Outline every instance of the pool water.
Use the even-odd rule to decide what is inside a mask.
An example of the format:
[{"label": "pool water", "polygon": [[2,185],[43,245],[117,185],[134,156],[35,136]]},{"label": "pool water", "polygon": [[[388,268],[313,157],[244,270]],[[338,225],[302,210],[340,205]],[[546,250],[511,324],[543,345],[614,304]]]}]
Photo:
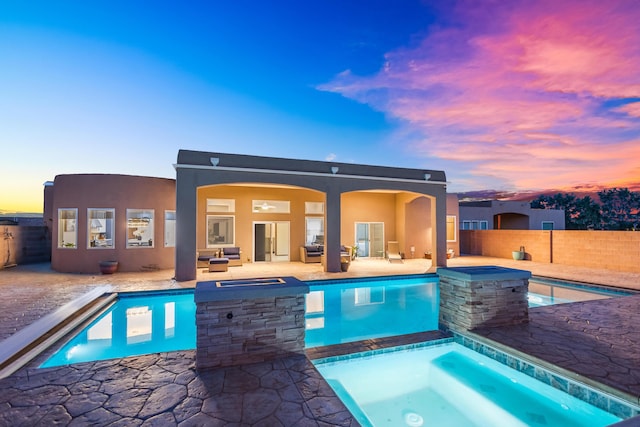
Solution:
[{"label": "pool water", "polygon": [[[308,282],[310,291],[306,299],[306,334],[305,343],[308,348],[333,344],[434,330],[438,328],[439,293],[437,275],[422,275],[399,276],[317,281]],[[47,367],[161,352],[196,349],[195,305],[192,288],[179,291],[165,291],[120,293],[117,302],[107,311],[89,325],[42,365]],[[532,279],[529,300],[530,306],[614,296],[620,293],[601,295],[590,290],[538,282]]]},{"label": "pool water", "polygon": [[581,283],[576,283],[538,277],[533,277],[529,282],[529,293],[528,297],[529,307],[534,307],[600,299],[630,295],[634,294],[633,291],[609,288]]},{"label": "pool water", "polygon": [[40,367],[51,367],[76,363],[117,358],[162,352],[194,349],[196,345],[195,304],[192,289],[182,292],[173,291],[120,293],[117,302],[90,324],[44,363]]},{"label": "pool water", "polygon": [[342,280],[309,282],[310,291],[306,299],[306,333],[305,344],[307,348],[333,344],[434,330],[438,328],[439,293],[437,275],[430,276],[361,279],[348,281]]},{"label": "pool water", "polygon": [[622,420],[613,415],[498,362],[455,343],[378,354],[374,356],[357,357],[337,362],[315,361],[316,367],[352,413],[363,426],[408,426],[412,427],[427,426],[544,426],[548,427],[593,426],[605,426]]}]

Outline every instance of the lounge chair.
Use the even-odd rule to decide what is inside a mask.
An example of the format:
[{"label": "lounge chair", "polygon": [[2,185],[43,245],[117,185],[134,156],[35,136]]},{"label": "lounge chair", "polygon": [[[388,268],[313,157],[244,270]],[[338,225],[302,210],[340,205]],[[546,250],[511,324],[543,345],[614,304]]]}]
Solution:
[{"label": "lounge chair", "polygon": [[403,262],[402,259],[399,248],[399,245],[397,241],[388,241],[387,246],[387,257],[390,263],[391,262],[398,261],[401,263]]}]

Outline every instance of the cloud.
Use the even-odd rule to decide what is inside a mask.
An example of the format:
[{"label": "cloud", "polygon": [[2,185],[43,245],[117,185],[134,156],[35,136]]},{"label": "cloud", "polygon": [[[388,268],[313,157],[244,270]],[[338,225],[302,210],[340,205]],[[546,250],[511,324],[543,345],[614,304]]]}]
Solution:
[{"label": "cloud", "polygon": [[[399,134],[420,136],[405,142],[409,151],[427,158],[454,162],[485,186],[489,176],[497,186],[527,189],[636,180],[638,171],[633,161],[640,153],[637,147],[640,137],[640,29],[640,9],[636,1],[546,0],[532,2],[512,0],[491,2],[461,1],[443,12],[440,23],[432,27],[415,46],[399,48],[386,54],[384,66],[373,76],[358,76],[346,70],[318,89],[339,93],[385,113],[404,127]],[[455,185],[455,178],[469,179],[456,170],[447,170],[448,177]]]}]

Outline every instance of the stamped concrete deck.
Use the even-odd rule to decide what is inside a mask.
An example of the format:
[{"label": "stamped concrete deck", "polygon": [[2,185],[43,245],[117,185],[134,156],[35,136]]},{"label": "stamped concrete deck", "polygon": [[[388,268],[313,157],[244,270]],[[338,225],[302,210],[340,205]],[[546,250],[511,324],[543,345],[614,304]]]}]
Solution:
[{"label": "stamped concrete deck", "polygon": [[[7,378],[0,380],[0,425],[127,425],[340,426],[358,425],[305,357],[297,356],[268,363],[198,372],[194,368],[194,351],[167,353],[38,370],[38,359]],[[634,310],[640,296],[531,309],[531,321],[525,329],[499,328],[478,332],[484,336],[595,381],[603,382],[618,394],[637,397],[640,376],[639,337],[634,328],[640,323],[640,313]],[[50,272],[47,264],[0,270],[0,340],[97,285],[110,283],[117,291],[193,287],[195,282],[177,283],[171,279],[172,272],[118,273],[112,276],[71,275]],[[424,260],[406,260],[404,264],[359,260],[345,273],[324,274],[319,266],[296,263],[252,265],[229,269],[227,273],[198,273],[203,279],[210,274],[219,274],[218,278],[269,277],[286,274],[305,280],[314,279],[425,272],[431,266]],[[498,265],[529,270],[536,275],[640,289],[640,274],[620,273],[481,257],[462,257],[450,260],[450,265]]]}]

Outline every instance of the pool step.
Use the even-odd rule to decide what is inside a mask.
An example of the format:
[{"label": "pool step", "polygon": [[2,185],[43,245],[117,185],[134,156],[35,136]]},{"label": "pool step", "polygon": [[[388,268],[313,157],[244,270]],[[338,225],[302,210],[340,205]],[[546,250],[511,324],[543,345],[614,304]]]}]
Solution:
[{"label": "pool step", "polygon": [[112,291],[112,286],[100,286],[67,303],[53,312],[48,314],[0,342],[0,379],[8,376],[19,369],[67,333],[85,321],[98,310],[110,303],[118,296],[114,293],[97,302],[99,298]]},{"label": "pool step", "polygon": [[471,411],[478,425],[507,425],[511,427],[535,425],[576,425],[570,412],[561,410],[560,402],[554,402],[544,391],[544,386],[531,390],[526,386],[519,384],[517,380],[495,373],[488,367],[457,352],[450,352],[433,360],[429,374],[429,383],[438,385],[433,389],[462,411]]}]

